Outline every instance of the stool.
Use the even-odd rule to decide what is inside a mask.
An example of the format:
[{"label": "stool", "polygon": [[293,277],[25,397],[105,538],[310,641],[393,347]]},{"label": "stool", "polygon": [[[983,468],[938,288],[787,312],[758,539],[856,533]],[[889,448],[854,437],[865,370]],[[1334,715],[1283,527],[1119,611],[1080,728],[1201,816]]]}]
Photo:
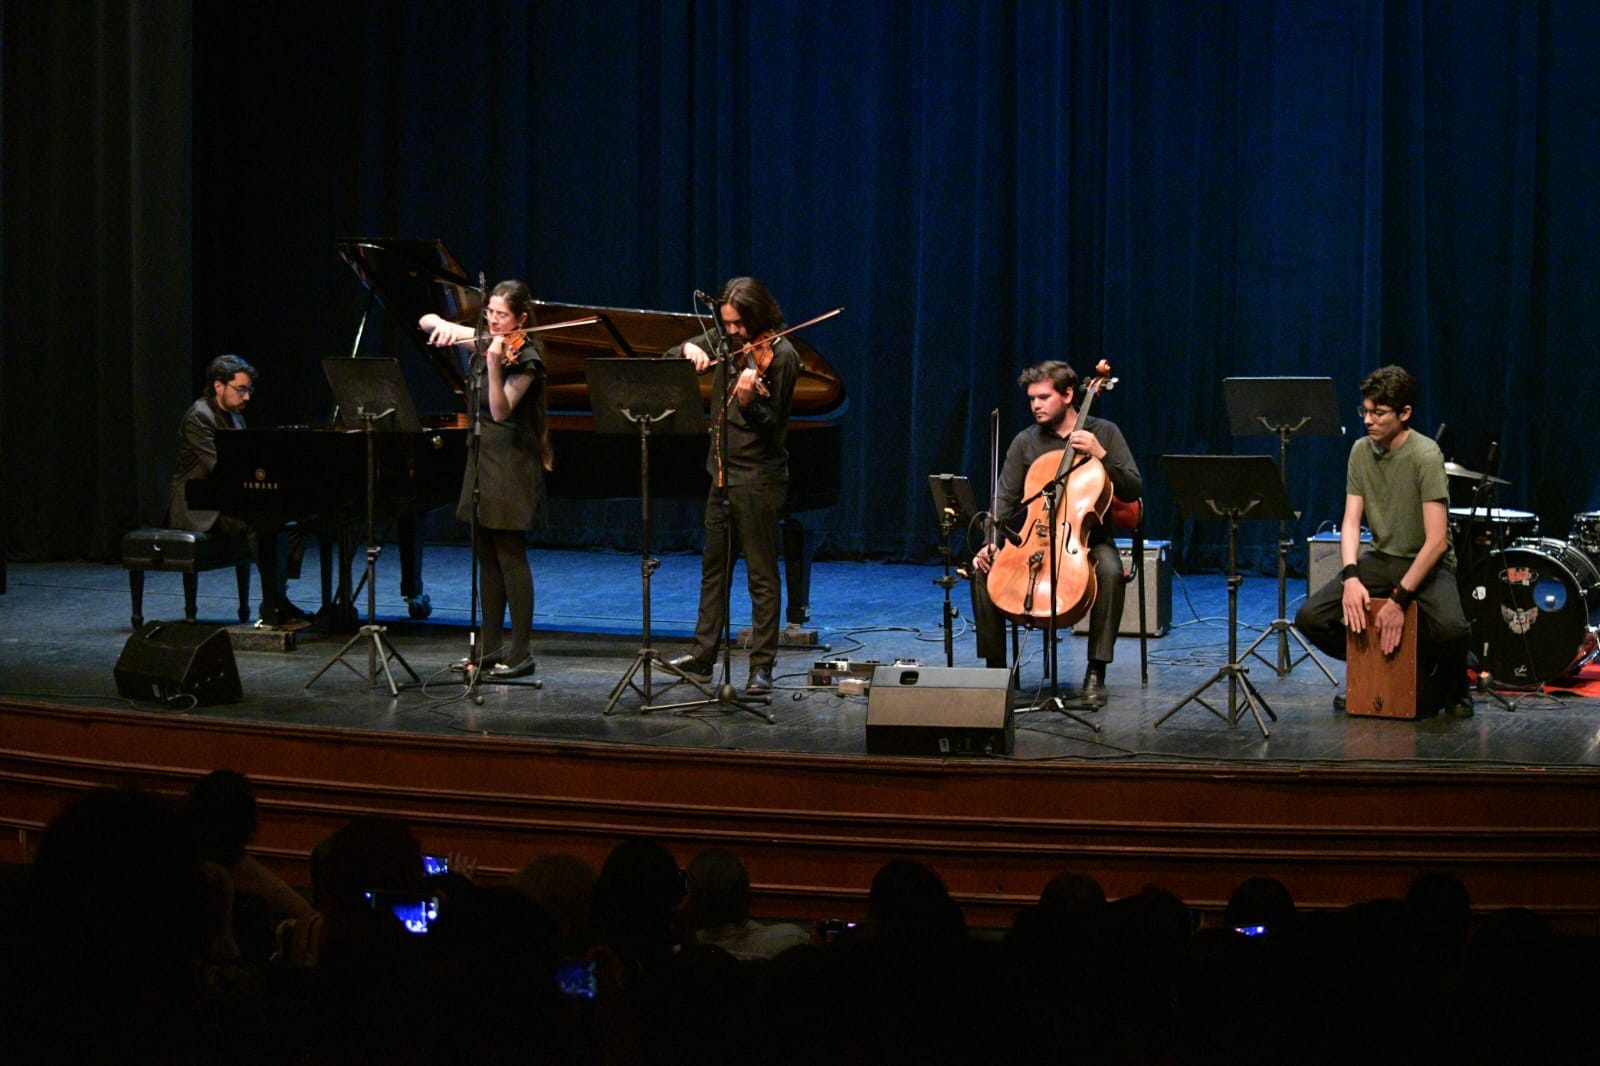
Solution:
[{"label": "stool", "polygon": [[238,618],[241,623],[249,621],[250,568],[252,556],[247,536],[147,527],[128,532],[123,538],[121,548],[122,563],[129,573],[133,628],[137,631],[143,624],[142,603],[145,571],[176,571],[181,573],[185,600],[185,622],[195,622],[197,613],[197,576],[199,572],[231,566],[235,569],[239,599]]},{"label": "stool", "polygon": [[1402,638],[1395,652],[1388,656],[1382,654],[1375,619],[1378,611],[1387,600],[1371,599],[1368,604],[1366,629],[1359,634],[1347,630],[1347,679],[1346,710],[1348,715],[1393,718],[1416,718],[1418,714],[1418,624],[1416,603],[1409,604],[1405,611]]}]

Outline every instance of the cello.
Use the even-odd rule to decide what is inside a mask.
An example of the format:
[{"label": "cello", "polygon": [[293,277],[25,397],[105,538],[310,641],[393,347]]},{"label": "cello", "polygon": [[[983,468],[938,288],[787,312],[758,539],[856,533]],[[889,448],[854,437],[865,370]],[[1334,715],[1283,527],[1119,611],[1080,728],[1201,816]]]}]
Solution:
[{"label": "cello", "polygon": [[[1087,550],[1088,535],[1103,521],[1112,503],[1112,486],[1101,460],[1067,446],[1035,458],[1026,475],[1024,487],[1025,519],[1016,544],[1004,537],[991,565],[986,584],[990,598],[1003,615],[1025,626],[1071,626],[1087,613],[1096,598],[1096,574]],[[1095,367],[1095,376],[1085,387],[1073,428],[1082,428],[1096,394],[1115,385],[1108,362],[1102,359]],[[1052,499],[1056,497],[1054,531],[1051,520]],[[998,523],[1008,516],[995,516]]]}]

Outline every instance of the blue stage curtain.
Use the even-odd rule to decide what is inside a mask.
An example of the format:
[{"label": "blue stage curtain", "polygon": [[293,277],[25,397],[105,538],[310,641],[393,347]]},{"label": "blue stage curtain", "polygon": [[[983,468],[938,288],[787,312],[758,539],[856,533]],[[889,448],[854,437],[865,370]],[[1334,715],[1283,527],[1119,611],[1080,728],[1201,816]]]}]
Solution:
[{"label": "blue stage curtain", "polygon": [[[1182,523],[1162,479],[1162,453],[1276,452],[1276,438],[1230,435],[1221,382],[1230,375],[1331,375],[1349,435],[1360,376],[1386,361],[1407,364],[1424,382],[1415,424],[1428,434],[1448,422],[1447,453],[1475,467],[1498,440],[1506,506],[1535,511],[1560,536],[1575,512],[1600,507],[1592,431],[1600,286],[1598,7],[1573,0],[1359,0],[1329,5],[1292,0],[862,3],[858,0],[407,4],[331,0],[321,4],[195,4],[193,110],[195,313],[194,368],[219,351],[240,350],[265,370],[257,420],[319,421],[327,401],[316,360],[348,349],[365,296],[331,251],[335,237],[359,234],[443,237],[472,271],[527,278],[542,299],[688,310],[691,291],[749,272],[769,283],[794,321],[841,304],[847,312],[809,335],[849,386],[840,504],[815,520],[824,553],[927,561],[937,536],[926,474],[966,473],[987,497],[986,413],[998,407],[1006,438],[1028,417],[1015,375],[1030,362],[1064,356],[1082,372],[1104,355],[1120,380],[1102,410],[1122,425],[1147,476],[1149,536],[1175,539],[1190,566],[1220,564],[1221,523]],[[1340,514],[1348,436],[1293,439],[1287,479],[1306,534]],[[634,546],[625,506],[561,504],[551,541]],[[55,454],[65,430],[18,442],[12,430],[28,386],[6,368],[7,455]],[[692,503],[659,511],[663,546],[694,544],[700,508]],[[1270,571],[1276,526],[1246,524],[1246,562]],[[369,327],[367,350],[409,356],[400,324]],[[6,251],[47,245],[8,211]],[[7,92],[7,134],[36,120]],[[63,507],[26,483],[18,507]],[[7,270],[7,302],[32,284]]]}]

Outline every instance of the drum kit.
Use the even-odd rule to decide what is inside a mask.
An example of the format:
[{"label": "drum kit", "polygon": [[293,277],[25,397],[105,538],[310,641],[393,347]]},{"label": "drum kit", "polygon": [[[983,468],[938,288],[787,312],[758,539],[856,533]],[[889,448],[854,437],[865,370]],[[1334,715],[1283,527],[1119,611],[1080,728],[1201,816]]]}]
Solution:
[{"label": "drum kit", "polygon": [[[1449,508],[1449,523],[1463,605],[1472,628],[1473,649],[1481,667],[1502,686],[1532,688],[1574,673],[1600,655],[1596,637],[1600,616],[1600,511],[1576,513],[1567,541],[1542,537],[1538,515],[1523,511],[1479,506]],[[1481,496],[1492,494],[1493,486],[1508,484],[1504,479],[1446,463],[1447,475],[1477,481]]]}]

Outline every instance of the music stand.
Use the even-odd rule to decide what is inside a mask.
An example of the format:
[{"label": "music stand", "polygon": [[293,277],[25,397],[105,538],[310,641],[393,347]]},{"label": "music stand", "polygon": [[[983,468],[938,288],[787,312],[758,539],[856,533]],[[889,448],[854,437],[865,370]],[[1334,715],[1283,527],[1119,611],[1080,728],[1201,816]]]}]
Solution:
[{"label": "music stand", "polygon": [[[1222,384],[1232,432],[1236,437],[1273,433],[1279,440],[1278,467],[1286,483],[1288,438],[1293,435],[1340,435],[1344,432],[1337,411],[1337,401],[1332,377],[1229,377]],[[1287,552],[1291,544],[1288,523],[1280,521],[1277,546],[1278,615],[1246,651],[1244,657],[1255,656],[1280,676],[1286,676],[1300,663],[1310,659],[1335,687],[1339,683],[1302,635],[1294,629],[1287,612]],[[1277,639],[1276,662],[1267,660],[1257,649],[1274,635]],[[1288,644],[1291,637],[1299,644],[1303,654],[1291,660]],[[1298,511],[1290,517],[1298,522]]]},{"label": "music stand", "polygon": [[376,473],[375,438],[381,421],[385,430],[420,430],[420,422],[396,359],[332,357],[323,360],[325,374],[341,412],[356,411],[365,443],[366,553],[367,620],[353,637],[304,684],[307,689],[337,662],[359,676],[360,672],[343,658],[358,642],[368,644],[368,668],[366,676],[369,686],[375,685],[380,665],[393,699],[399,694],[390,664],[393,659],[417,682],[421,680],[388,638],[385,627],[375,622],[375,567],[383,546],[376,543],[375,524]]},{"label": "music stand", "polygon": [[[1260,713],[1262,709],[1275,721],[1277,717],[1251,681],[1237,653],[1238,590],[1243,581],[1237,569],[1237,530],[1240,520],[1289,520],[1294,512],[1277,465],[1269,455],[1221,456],[1197,455],[1163,455],[1161,460],[1182,518],[1194,520],[1226,519],[1228,524],[1228,662],[1200,686],[1188,694],[1154,724],[1158,727],[1193,700],[1233,727],[1242,716],[1239,704],[1240,690],[1264,738],[1270,735]],[[1229,681],[1228,713],[1224,715],[1201,696],[1206,689],[1225,678]]]},{"label": "music stand", "polygon": [[[654,696],[651,675],[652,668],[669,672],[680,679],[693,681],[657,657],[652,645],[651,579],[660,562],[651,557],[651,504],[649,478],[649,442],[653,434],[698,435],[706,430],[695,372],[686,359],[589,358],[584,364],[598,433],[637,434],[640,446],[641,566],[642,644],[627,670],[611,690],[603,714],[610,715],[625,690],[631,688],[642,697],[641,713],[659,709],[650,703]],[[642,686],[633,679],[642,670]]]},{"label": "music stand", "polygon": [[954,668],[954,639],[953,622],[960,612],[951,602],[951,589],[961,578],[953,573],[951,538],[958,523],[964,518],[970,518],[979,512],[967,477],[948,474],[934,474],[928,476],[928,483],[939,518],[941,534],[941,553],[943,557],[943,575],[932,582],[943,589],[943,606],[942,625],[947,667]]}]

